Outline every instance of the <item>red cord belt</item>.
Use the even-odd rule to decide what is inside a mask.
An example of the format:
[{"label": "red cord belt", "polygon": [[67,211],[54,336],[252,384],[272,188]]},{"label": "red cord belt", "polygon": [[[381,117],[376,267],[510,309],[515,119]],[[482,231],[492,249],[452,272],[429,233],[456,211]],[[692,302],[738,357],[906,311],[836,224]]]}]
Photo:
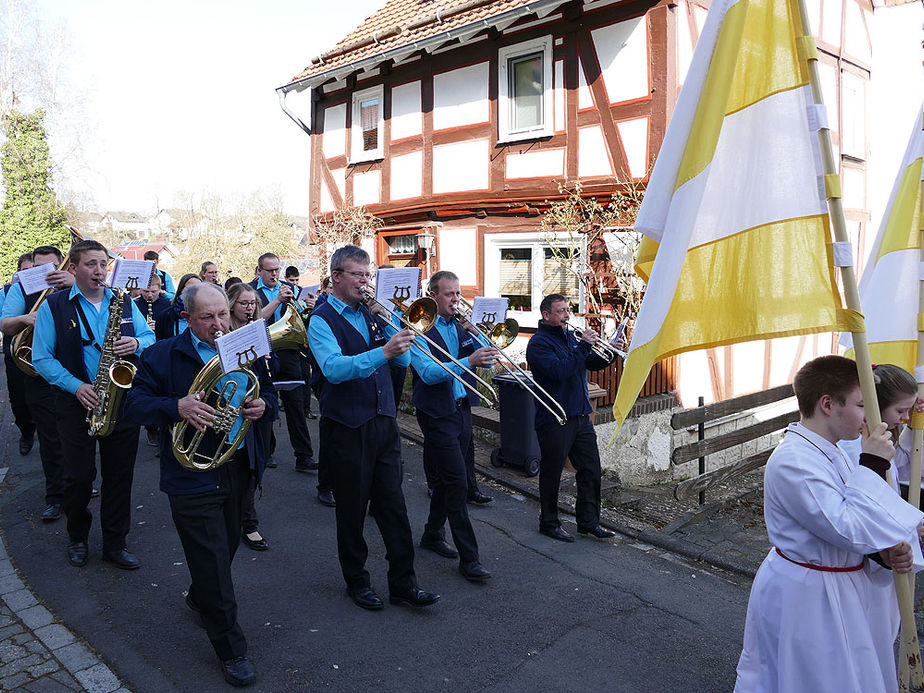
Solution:
[{"label": "red cord belt", "polygon": [[864,566],[863,562],[857,566],[841,567],[833,567],[821,566],[813,564],[799,562],[792,559],[785,555],[779,548],[775,548],[776,553],[785,560],[808,569],[824,572],[842,573],[849,572],[855,572],[861,570]]}]

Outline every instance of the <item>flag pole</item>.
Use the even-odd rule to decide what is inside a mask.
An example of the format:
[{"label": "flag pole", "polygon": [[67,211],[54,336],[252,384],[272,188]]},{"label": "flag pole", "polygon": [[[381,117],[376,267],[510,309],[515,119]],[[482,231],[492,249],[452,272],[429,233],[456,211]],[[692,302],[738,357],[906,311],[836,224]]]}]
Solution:
[{"label": "flag pole", "polygon": [[[893,577],[901,616],[901,647],[905,654],[899,663],[899,688],[907,692],[910,682],[919,688],[924,682],[921,669],[920,650],[915,623],[911,585],[907,575],[895,573]],[[837,246],[850,243],[841,195],[839,168],[835,160],[828,123],[820,122],[818,131],[829,214],[835,237],[835,257],[838,257]],[[881,422],[871,364],[866,332],[852,332],[855,355],[867,422],[870,429],[878,427]],[[824,102],[819,73],[817,48],[814,39],[809,33],[811,25],[805,0],[795,0],[801,21],[801,36],[795,37],[800,60],[806,61],[814,103],[823,107]],[[841,276],[848,309],[861,312],[861,305],[853,262],[840,261]]]}]

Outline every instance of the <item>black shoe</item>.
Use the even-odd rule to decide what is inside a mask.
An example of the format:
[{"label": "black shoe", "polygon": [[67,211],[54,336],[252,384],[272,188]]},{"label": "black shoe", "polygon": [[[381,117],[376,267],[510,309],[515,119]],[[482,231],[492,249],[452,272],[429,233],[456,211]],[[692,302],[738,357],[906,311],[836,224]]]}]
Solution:
[{"label": "black shoe", "polygon": [[319,503],[327,507],[336,507],[336,501],[333,496],[332,492],[329,490],[318,490],[317,495],[317,499]]},{"label": "black shoe", "polygon": [[347,588],[347,593],[356,605],[364,609],[371,610],[380,610],[384,608],[384,603],[377,593],[371,587],[365,586],[358,588]]},{"label": "black shoe", "polygon": [[271,454],[268,458],[265,466],[268,468],[277,468],[277,464],[273,456]]},{"label": "black shoe", "polygon": [[81,567],[85,566],[88,560],[88,544],[84,541],[76,541],[67,546],[67,555],[69,563],[75,567]]},{"label": "black shoe", "polygon": [[185,603],[188,608],[192,611],[197,614],[201,614],[201,609],[192,598],[190,593],[188,591],[185,597]]},{"label": "black shoe", "polygon": [[222,670],[225,681],[235,687],[245,687],[254,683],[256,679],[255,674],[249,661],[244,655],[230,660],[226,660],[222,661]]},{"label": "black shoe", "polygon": [[540,528],[540,533],[551,538],[568,543],[574,542],[574,537],[567,533],[560,526],[549,529]]},{"label": "black shoe", "polygon": [[61,516],[61,508],[60,504],[50,504],[45,507],[41,515],[42,522],[49,523],[58,520]]},{"label": "black shoe", "polygon": [[34,443],[34,435],[27,439],[25,436],[21,436],[19,442],[19,454],[24,456],[28,454],[33,447]]},{"label": "black shoe", "polygon": [[467,580],[471,582],[483,582],[492,577],[491,572],[486,569],[477,561],[467,565],[460,564],[459,569],[460,574]]},{"label": "black shoe", "polygon": [[467,500],[469,504],[485,505],[493,502],[493,498],[483,493],[479,490],[475,491],[470,493],[469,492]]},{"label": "black shoe", "polygon": [[148,445],[155,448],[159,446],[159,432],[156,428],[155,430],[146,430],[146,440]]},{"label": "black shoe", "polygon": [[119,550],[106,552],[103,553],[103,560],[110,563],[123,570],[134,570],[140,568],[141,564],[139,560],[124,548]]},{"label": "black shoe", "polygon": [[395,591],[390,592],[389,600],[391,604],[403,606],[422,607],[430,606],[440,600],[440,595],[423,591],[416,586],[407,590]]},{"label": "black shoe", "polygon": [[315,420],[317,419],[317,415],[310,411],[306,413],[306,417],[311,420]]},{"label": "black shoe", "polygon": [[604,528],[599,524],[592,528],[578,528],[578,533],[582,535],[590,535],[599,539],[610,539],[616,536],[615,533]]},{"label": "black shoe", "polygon": [[100,491],[96,488],[95,487],[91,489],[91,498],[96,498],[100,496]]},{"label": "black shoe", "polygon": [[458,557],[458,553],[443,537],[429,537],[425,534],[421,539],[419,545],[421,548],[426,549],[446,558],[453,559]]},{"label": "black shoe", "polygon": [[301,459],[297,458],[295,462],[295,470],[299,472],[308,472],[317,470],[319,465],[313,458]]},{"label": "black shoe", "polygon": [[265,551],[269,549],[268,544],[265,539],[260,536],[258,532],[251,532],[261,538],[257,539],[253,539],[249,538],[247,533],[242,533],[242,542],[249,548],[256,551]]}]

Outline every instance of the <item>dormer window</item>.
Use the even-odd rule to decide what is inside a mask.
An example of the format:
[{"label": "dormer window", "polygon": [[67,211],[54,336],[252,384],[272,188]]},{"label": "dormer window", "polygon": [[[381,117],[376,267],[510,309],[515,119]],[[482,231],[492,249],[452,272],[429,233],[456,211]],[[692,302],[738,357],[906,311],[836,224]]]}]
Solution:
[{"label": "dormer window", "polygon": [[353,93],[352,101],[351,164],[371,161],[383,158],[383,86],[379,86]]},{"label": "dormer window", "polygon": [[552,37],[548,36],[499,49],[498,139],[502,142],[516,141],[553,135],[552,80]]}]

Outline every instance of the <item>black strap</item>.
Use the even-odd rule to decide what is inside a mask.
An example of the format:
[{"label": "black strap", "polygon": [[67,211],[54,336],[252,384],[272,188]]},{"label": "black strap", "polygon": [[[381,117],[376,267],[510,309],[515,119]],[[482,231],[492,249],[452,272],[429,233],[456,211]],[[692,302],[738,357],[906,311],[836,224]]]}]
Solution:
[{"label": "black strap", "polygon": [[87,339],[81,338],[82,346],[87,346],[92,345],[102,354],[102,350],[100,346],[97,342],[88,320],[78,298],[75,298],[74,304],[79,317],[87,333],[92,339]]}]

